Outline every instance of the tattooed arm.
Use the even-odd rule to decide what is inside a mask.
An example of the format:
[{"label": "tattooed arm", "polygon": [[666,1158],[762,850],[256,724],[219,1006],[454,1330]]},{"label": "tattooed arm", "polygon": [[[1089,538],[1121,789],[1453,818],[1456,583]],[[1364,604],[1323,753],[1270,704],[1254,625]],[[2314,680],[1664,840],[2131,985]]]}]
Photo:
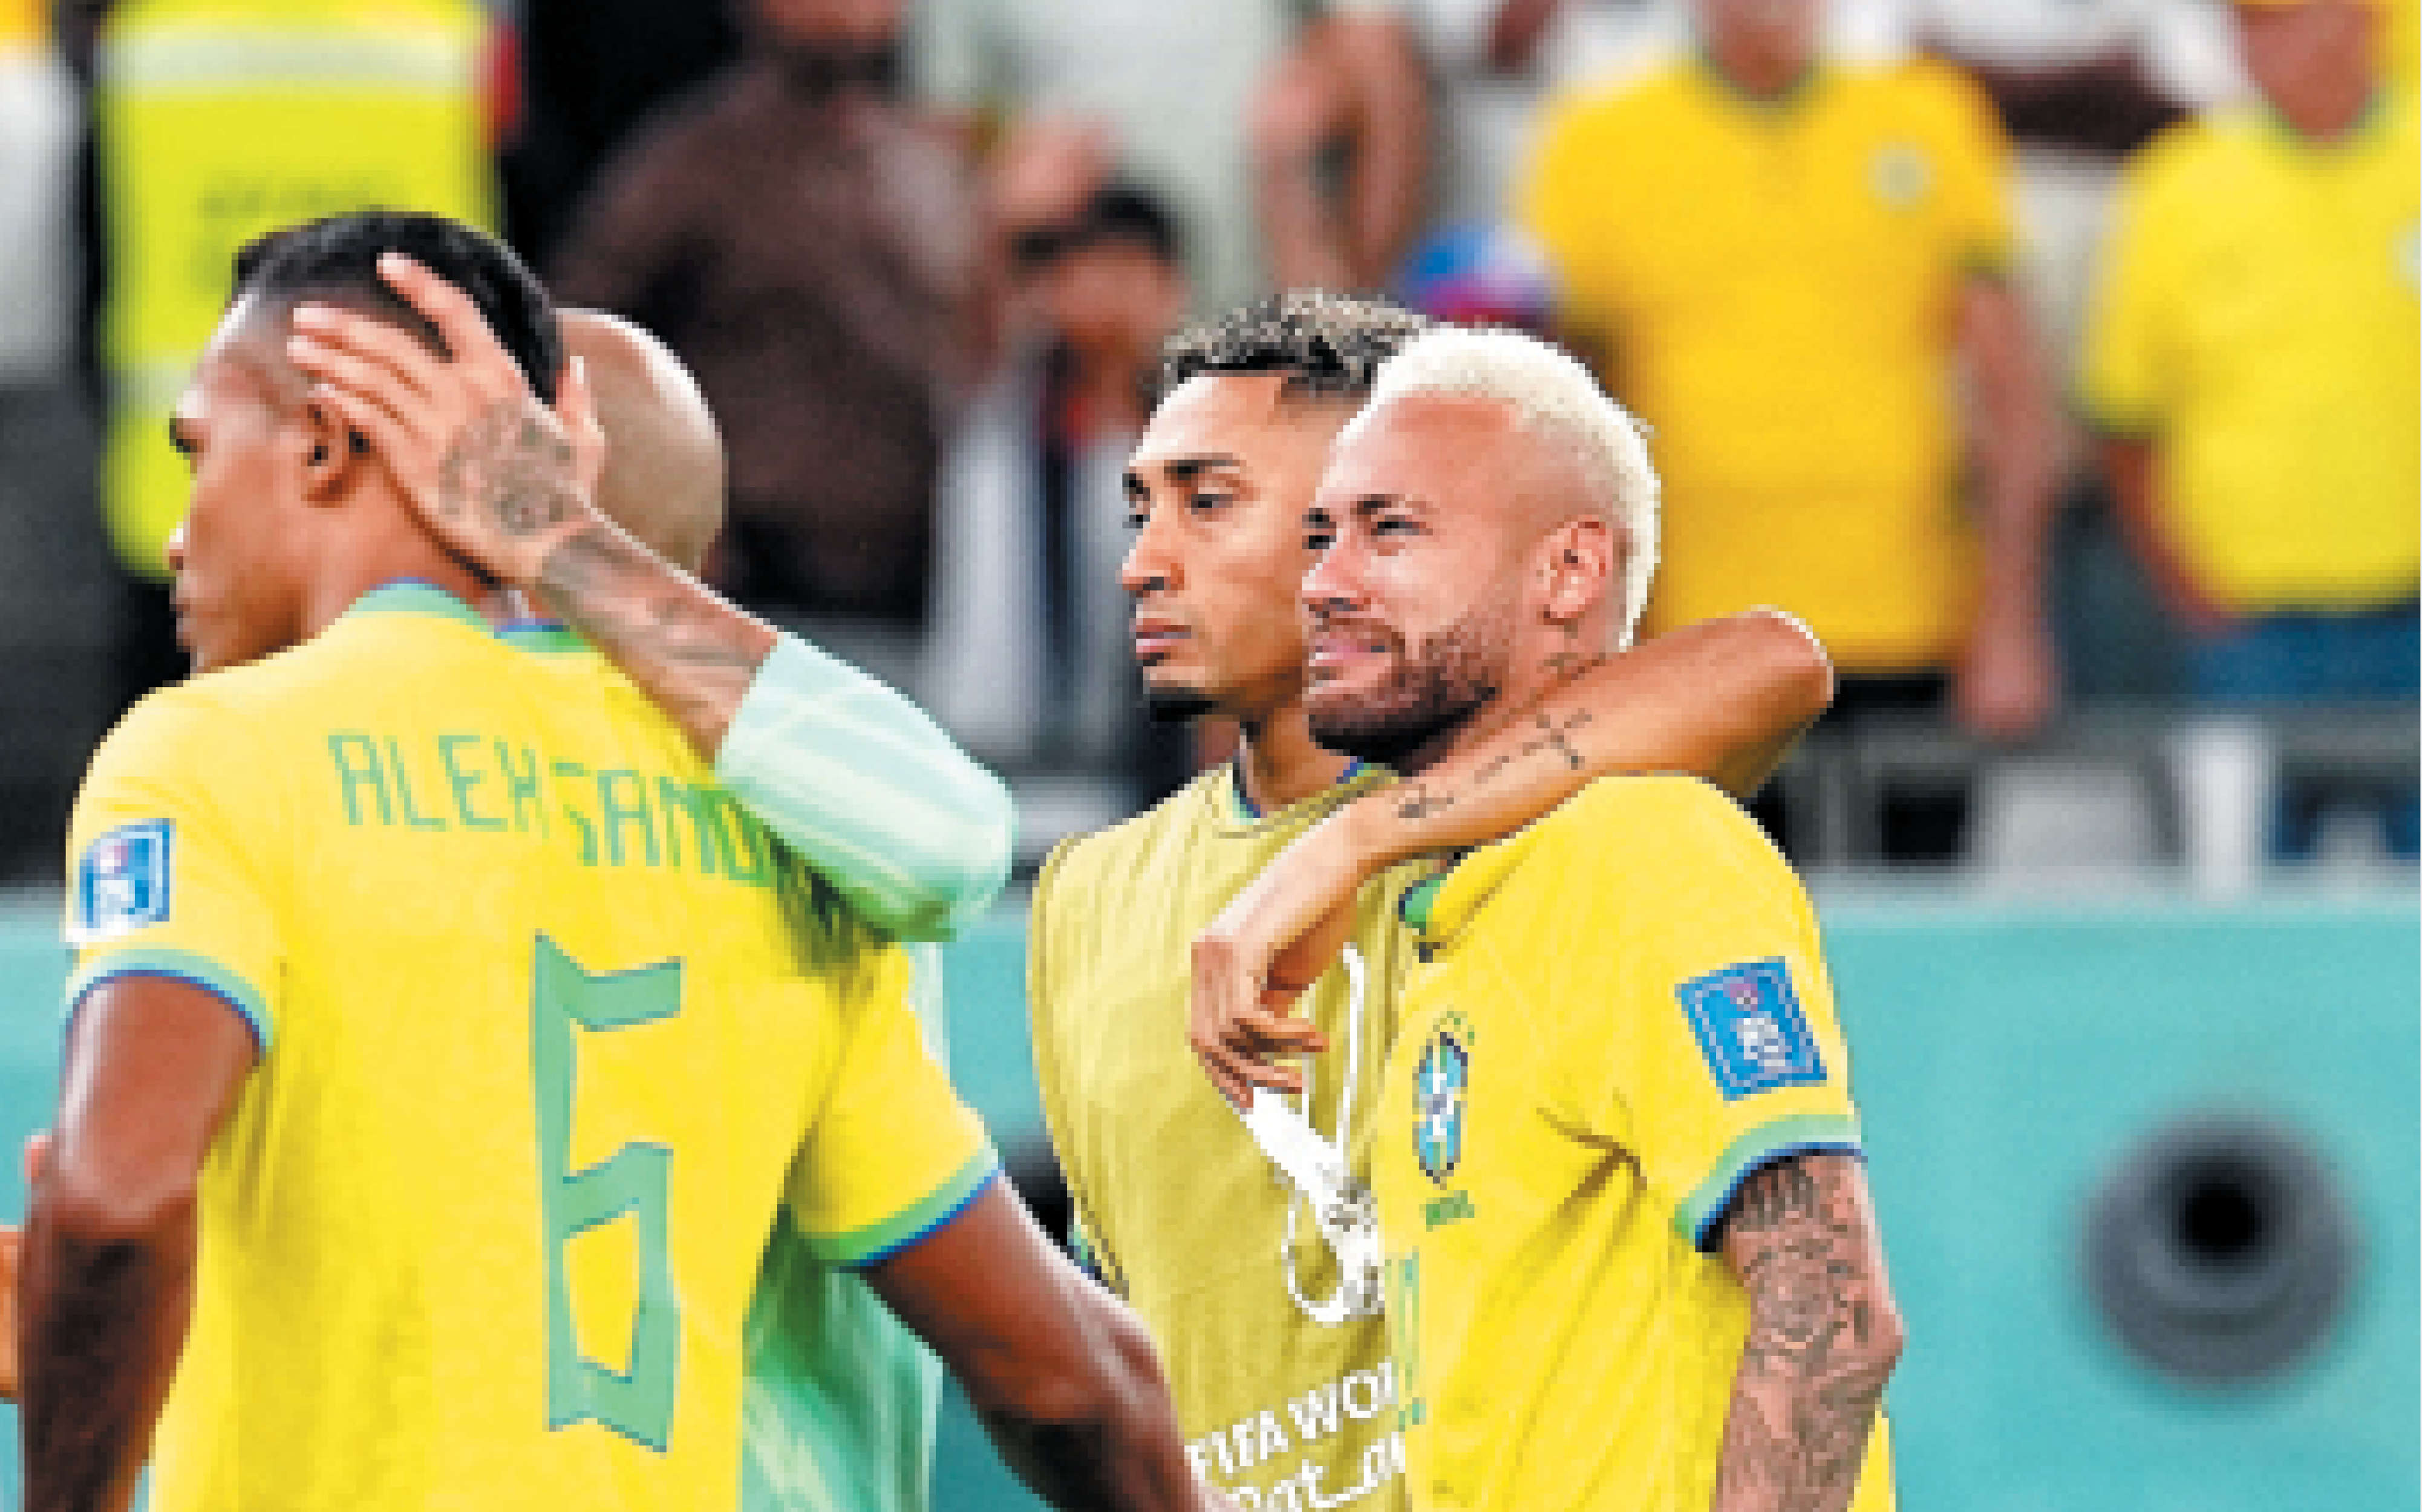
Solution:
[{"label": "tattooed arm", "polygon": [[1755,1173],[1738,1192],[1723,1221],[1722,1251],[1750,1296],[1751,1320],[1725,1423],[1712,1512],[1842,1512],[1853,1496],[1884,1385],[1903,1348],[1903,1327],[1890,1291],[1861,1163],[1850,1155],[1810,1153],[1775,1161]]},{"label": "tattooed arm", "polygon": [[1800,622],[1779,611],[1758,610],[1683,627],[1620,654],[1565,654],[1553,690],[1409,781],[1366,794],[1298,839],[1237,895],[1195,942],[1188,1039],[1221,1093],[1241,1107],[1253,1084],[1298,1090],[1300,1075],[1267,1059],[1321,1049],[1321,1036],[1287,1011],[1293,998],[1328,968],[1350,929],[1353,900],[1361,884],[1400,860],[1494,841],[1549,812],[1597,777],[1628,770],[1689,771],[1744,797],[1761,785],[1800,733],[1831,701],[1832,670],[1820,646]]},{"label": "tattooed arm", "polygon": [[291,356],[314,382],[312,400],[366,440],[424,525],[502,587],[530,590],[615,659],[710,759],[717,750],[750,680],[775,646],[776,634],[659,558],[601,512],[594,495],[606,449],[583,363],[575,359],[564,382],[561,415],[536,398],[464,295],[406,258],[382,261],[381,274],[436,326],[450,355],[440,356],[394,326],[341,309],[307,304],[294,311]]},{"label": "tattooed arm", "polygon": [[315,380],[314,398],[367,439],[425,525],[504,586],[527,591],[604,653],[682,729],[728,790],[872,922],[903,938],[940,938],[989,906],[1008,874],[1014,818],[1007,789],[900,692],[745,613],[663,557],[600,508],[600,497],[664,541],[693,534],[695,511],[664,495],[668,474],[680,488],[719,494],[720,448],[700,400],[685,414],[659,392],[691,387],[677,360],[643,334],[588,312],[566,312],[567,339],[594,355],[626,455],[601,494],[593,450],[600,447],[587,363],[575,357],[559,416],[538,402],[465,298],[405,259],[381,271],[441,332],[450,357],[440,357],[382,323],[322,307],[297,310],[294,361]]}]

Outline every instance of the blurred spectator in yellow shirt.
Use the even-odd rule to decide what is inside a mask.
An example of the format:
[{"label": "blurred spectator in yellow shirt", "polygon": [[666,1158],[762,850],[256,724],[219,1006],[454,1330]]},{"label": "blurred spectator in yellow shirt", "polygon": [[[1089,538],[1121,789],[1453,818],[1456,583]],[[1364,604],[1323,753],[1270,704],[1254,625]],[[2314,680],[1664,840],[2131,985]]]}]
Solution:
[{"label": "blurred spectator in yellow shirt", "polygon": [[[2044,543],[2057,465],[2053,410],[2028,321],[2006,276],[2013,249],[2001,132],[1981,94],[1953,70],[1927,62],[1859,67],[1822,55],[1823,0],[1696,0],[1698,50],[1610,90],[1573,97],[1548,118],[1520,198],[1521,215],[1550,258],[1565,334],[1598,360],[1612,390],[1649,422],[1666,493],[1666,544],[1648,620],[1658,629],[1766,603],[1798,613],[1822,638],[1842,675],[1831,723],[1935,717],[1948,703],[1968,728],[1997,738],[2026,735],[2050,715],[2057,680],[2042,609]],[[1956,780],[1886,792],[1879,819],[1882,852],[1894,860],[1954,861],[1964,848],[1968,788]],[[1789,850],[1805,846],[1804,819],[1769,803],[1765,817]]]},{"label": "blurred spectator in yellow shirt", "polygon": [[[2422,562],[2422,156],[2412,93],[2383,82],[2377,59],[2378,8],[2363,0],[2241,0],[2235,8],[2245,67],[2261,94],[2258,104],[2210,115],[2162,136],[2130,165],[2092,315],[2080,386],[2131,539],[2185,637],[2188,692],[2208,704],[2413,703],[2417,695],[2417,564]],[[2271,848],[2281,858],[2310,855],[2332,794],[2320,783],[2293,781],[2281,793]],[[2410,778],[2383,801],[2392,853],[2415,855],[2415,797]]]}]

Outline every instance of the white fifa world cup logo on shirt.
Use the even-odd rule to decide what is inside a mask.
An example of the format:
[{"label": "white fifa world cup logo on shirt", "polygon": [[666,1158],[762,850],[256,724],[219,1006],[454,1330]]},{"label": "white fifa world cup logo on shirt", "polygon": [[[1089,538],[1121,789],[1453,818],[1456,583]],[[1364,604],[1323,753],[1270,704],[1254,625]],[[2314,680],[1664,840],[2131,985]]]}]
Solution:
[{"label": "white fifa world cup logo on shirt", "polygon": [[[1356,946],[1346,945],[1341,960],[1345,975],[1343,1075],[1337,1084],[1330,1132],[1324,1134],[1313,1125],[1312,1085],[1296,1100],[1266,1091],[1259,1092],[1245,1121],[1257,1142],[1293,1188],[1281,1249],[1282,1267],[1290,1298],[1309,1318],[1329,1325],[1380,1314],[1381,1272],[1375,1204],[1366,1186],[1353,1175],[1349,1162],[1360,1075],[1369,985],[1367,965]],[[1329,1245],[1339,1275],[1334,1287],[1326,1297],[1313,1297],[1299,1270],[1296,1239],[1306,1215]]]}]

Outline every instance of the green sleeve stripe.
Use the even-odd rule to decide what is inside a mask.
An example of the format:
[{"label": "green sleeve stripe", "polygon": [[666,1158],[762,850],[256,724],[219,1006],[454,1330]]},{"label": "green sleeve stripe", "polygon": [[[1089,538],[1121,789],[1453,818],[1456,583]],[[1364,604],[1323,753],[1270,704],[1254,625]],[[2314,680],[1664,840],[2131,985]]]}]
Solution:
[{"label": "green sleeve stripe", "polygon": [[786,634],[752,680],[716,757],[716,779],[773,833],[875,925],[903,939],[942,939],[989,907],[1008,877],[1014,817],[1007,789],[996,776],[966,755],[922,710],[878,680]]},{"label": "green sleeve stripe", "polygon": [[881,1222],[844,1234],[810,1236],[810,1245],[817,1257],[833,1266],[858,1268],[875,1264],[929,1235],[958,1215],[999,1173],[999,1158],[988,1144],[921,1201]]},{"label": "green sleeve stripe", "polygon": [[264,999],[251,984],[213,960],[182,950],[152,949],[108,952],[82,967],[71,977],[65,991],[63,1019],[71,1025],[86,996],[103,983],[130,976],[158,976],[185,981],[219,997],[244,1020],[255,1040],[258,1053],[265,1054],[271,1046],[271,1019]]},{"label": "green sleeve stripe", "polygon": [[1674,1220],[1680,1236],[1701,1252],[1710,1251],[1716,1240],[1716,1228],[1742,1183],[1759,1168],[1790,1156],[1818,1151],[1864,1155],[1858,1120],[1849,1114],[1804,1114],[1783,1117],[1759,1126],[1742,1135],[1724,1152],[1706,1178],[1676,1209]]}]

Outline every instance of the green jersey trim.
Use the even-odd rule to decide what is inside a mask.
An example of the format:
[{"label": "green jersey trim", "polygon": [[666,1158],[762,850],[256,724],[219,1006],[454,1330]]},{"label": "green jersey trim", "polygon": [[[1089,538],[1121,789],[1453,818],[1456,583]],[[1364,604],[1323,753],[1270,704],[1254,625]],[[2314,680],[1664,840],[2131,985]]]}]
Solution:
[{"label": "green jersey trim", "polygon": [[500,627],[497,632],[499,638],[518,649],[540,654],[569,654],[590,649],[586,641],[565,625],[552,621],[516,621]]},{"label": "green jersey trim", "polygon": [[1711,1251],[1717,1240],[1717,1230],[1738,1189],[1755,1171],[1773,1161],[1801,1154],[1821,1151],[1863,1156],[1860,1128],[1856,1116],[1842,1114],[1799,1114],[1777,1119],[1743,1133],[1721,1157],[1706,1179],[1678,1205],[1673,1221],[1681,1236],[1702,1252]]},{"label": "green jersey trim", "polygon": [[270,1048],[272,1021],[264,998],[250,983],[214,960],[182,950],[160,948],[111,951],[87,964],[71,976],[65,990],[63,1020],[71,1025],[87,994],[106,982],[132,976],[157,976],[184,981],[218,997],[244,1019],[254,1039],[258,1052],[264,1054]]},{"label": "green jersey trim", "polygon": [[415,579],[401,579],[376,587],[354,601],[343,616],[401,614],[428,616],[451,620],[488,635],[492,628],[477,610],[453,594],[434,585]]},{"label": "green jersey trim", "polygon": [[974,1155],[961,1169],[920,1201],[884,1221],[843,1234],[810,1236],[810,1247],[818,1258],[831,1265],[857,1269],[871,1266],[913,1244],[956,1217],[999,1173],[999,1156],[988,1146]]}]

